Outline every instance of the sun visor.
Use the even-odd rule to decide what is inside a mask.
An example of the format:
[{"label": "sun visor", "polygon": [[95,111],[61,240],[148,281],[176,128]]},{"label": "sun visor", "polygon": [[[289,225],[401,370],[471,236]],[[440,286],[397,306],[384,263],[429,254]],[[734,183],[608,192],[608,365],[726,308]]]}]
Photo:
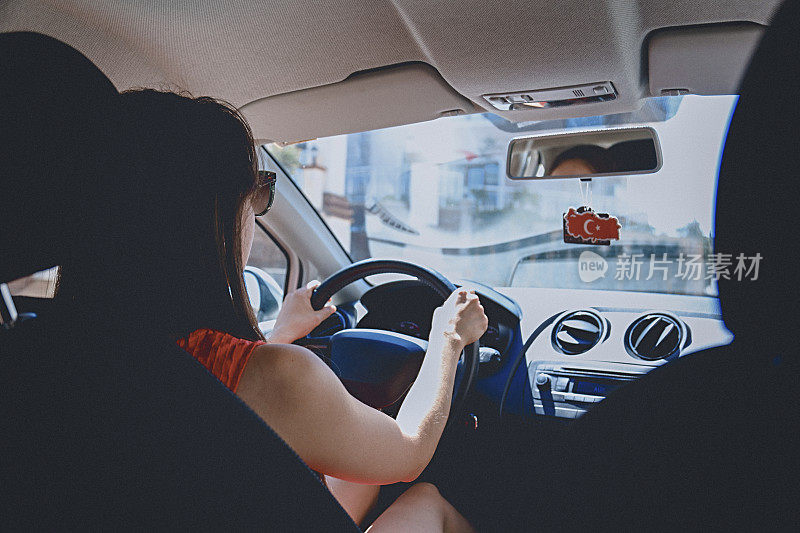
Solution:
[{"label": "sun visor", "polygon": [[727,23],[658,30],[651,35],[648,45],[648,59],[649,89],[652,96],[687,94],[711,95],[718,94],[737,94],[739,83],[765,27],[754,23]]},{"label": "sun visor", "polygon": [[251,125],[256,139],[290,143],[309,139],[371,130],[404,124],[431,120],[436,118],[474,112],[476,107],[444,81],[436,69],[424,63],[411,63],[355,74],[340,82],[259,99],[240,108]]}]

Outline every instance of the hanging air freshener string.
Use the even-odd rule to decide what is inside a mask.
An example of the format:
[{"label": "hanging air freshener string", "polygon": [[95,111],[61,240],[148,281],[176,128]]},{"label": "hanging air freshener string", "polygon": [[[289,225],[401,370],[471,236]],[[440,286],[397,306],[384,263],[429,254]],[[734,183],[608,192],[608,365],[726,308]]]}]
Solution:
[{"label": "hanging air freshener string", "polygon": [[[591,207],[592,198],[592,194],[591,179],[583,179],[583,178],[579,180],[579,187],[583,206],[587,207]],[[586,183],[586,188],[584,191],[584,180]]]}]

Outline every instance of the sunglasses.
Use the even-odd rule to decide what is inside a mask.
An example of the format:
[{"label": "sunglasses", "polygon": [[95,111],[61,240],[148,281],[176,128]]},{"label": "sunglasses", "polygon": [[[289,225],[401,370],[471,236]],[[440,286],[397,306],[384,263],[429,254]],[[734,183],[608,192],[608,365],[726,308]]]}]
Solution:
[{"label": "sunglasses", "polygon": [[259,179],[256,191],[253,197],[252,204],[255,216],[263,216],[271,207],[274,200],[277,175],[274,171],[258,170],[258,177]]}]

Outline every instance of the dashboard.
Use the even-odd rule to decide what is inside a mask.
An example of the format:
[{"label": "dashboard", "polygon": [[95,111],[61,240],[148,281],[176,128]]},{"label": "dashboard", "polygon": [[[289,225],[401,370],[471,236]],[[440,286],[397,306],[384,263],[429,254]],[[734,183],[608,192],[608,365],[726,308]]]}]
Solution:
[{"label": "dashboard", "polygon": [[[479,296],[489,320],[487,331],[480,340],[481,360],[474,389],[503,411],[525,416],[542,416],[571,419],[581,416],[614,390],[679,357],[731,342],[733,336],[723,325],[717,298],[652,293],[591,290],[526,288],[492,288],[473,282],[455,283],[474,289]],[[339,306],[340,311],[320,326],[326,333],[348,327],[383,329],[427,340],[433,311],[443,301],[430,287],[416,280],[401,280],[375,286],[361,296],[359,313],[354,306]]]}]

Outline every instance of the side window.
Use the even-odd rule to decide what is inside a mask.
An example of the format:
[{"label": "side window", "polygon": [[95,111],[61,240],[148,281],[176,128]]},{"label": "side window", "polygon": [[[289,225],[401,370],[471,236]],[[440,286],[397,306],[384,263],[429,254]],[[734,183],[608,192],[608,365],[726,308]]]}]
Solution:
[{"label": "side window", "polygon": [[271,323],[263,324],[275,319],[282,303],[288,271],[288,258],[286,254],[261,226],[257,225],[255,229],[253,243],[250,255],[245,268],[244,279],[249,298],[257,319],[263,329],[271,329]]}]

